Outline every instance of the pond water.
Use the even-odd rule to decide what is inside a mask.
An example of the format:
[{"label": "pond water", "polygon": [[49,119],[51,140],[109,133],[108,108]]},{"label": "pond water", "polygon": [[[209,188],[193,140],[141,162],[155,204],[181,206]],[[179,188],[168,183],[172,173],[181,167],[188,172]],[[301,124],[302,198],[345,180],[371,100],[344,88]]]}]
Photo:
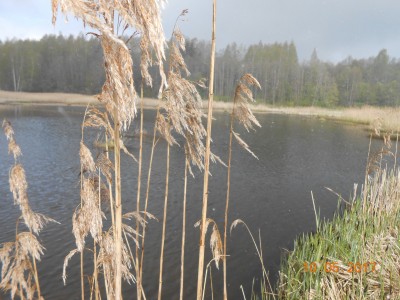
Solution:
[{"label": "pond water", "polygon": [[[331,218],[337,206],[337,197],[324,188],[329,187],[347,199],[352,191],[353,183],[362,183],[369,143],[366,133],[360,127],[307,117],[266,114],[260,114],[256,116],[263,127],[254,132],[247,133],[237,129],[259,159],[255,159],[236,144],[233,149],[230,222],[238,218],[245,221],[256,237],[261,232],[264,262],[272,281],[276,282],[281,256],[285,249],[291,249],[295,238],[304,232],[312,232],[316,227],[310,191],[313,191],[317,208],[323,217]],[[33,209],[57,220],[61,224],[51,224],[41,232],[40,238],[47,251],[38,265],[42,292],[46,299],[80,299],[79,259],[76,255],[69,264],[67,286],[63,285],[61,276],[64,257],[75,247],[71,221],[72,214],[79,203],[79,154],[80,129],[84,108],[60,107],[24,107],[4,108],[0,112],[1,119],[6,117],[11,121],[15,131],[15,137],[23,152],[22,162],[25,168],[29,186],[28,195]],[[166,236],[163,299],[177,299],[179,294],[180,262],[184,160],[182,148],[174,147],[171,151],[171,173]],[[156,149],[150,194],[149,211],[157,217],[159,221],[150,221],[147,232],[144,268],[144,287],[148,299],[155,299],[157,294],[166,162],[166,144],[160,141]],[[249,297],[253,278],[261,278],[261,267],[250,237],[243,227],[238,226],[228,238],[228,278],[230,299],[242,299],[241,284]],[[202,196],[202,174],[195,170],[195,178],[190,178],[188,184],[187,233],[185,276],[185,299],[193,299],[196,291],[199,230],[192,225],[200,219]],[[13,240],[15,233],[15,224],[20,211],[14,206],[8,183],[8,172],[14,160],[7,153],[6,137],[0,134],[0,243]],[[208,215],[218,223],[222,233],[226,186],[226,167],[214,164],[211,168],[211,178]],[[137,165],[128,157],[124,156],[122,163],[123,193],[124,211],[131,211],[135,208]],[[212,150],[226,162],[229,137],[229,114],[220,112],[215,114]],[[212,272],[214,292],[217,300],[222,298],[222,268],[218,271],[213,265]],[[150,155],[151,137],[144,140],[144,173],[147,177],[147,168]],[[144,127],[151,133],[155,111],[146,111]],[[135,286],[124,285],[125,298],[135,298]],[[138,138],[129,141],[131,151],[138,155]],[[92,144],[96,135],[95,131],[86,130],[87,143]],[[206,262],[211,259],[208,234]],[[89,273],[91,269],[89,260],[84,268]],[[209,279],[206,290],[210,291]],[[0,299],[9,297],[0,294]]]}]

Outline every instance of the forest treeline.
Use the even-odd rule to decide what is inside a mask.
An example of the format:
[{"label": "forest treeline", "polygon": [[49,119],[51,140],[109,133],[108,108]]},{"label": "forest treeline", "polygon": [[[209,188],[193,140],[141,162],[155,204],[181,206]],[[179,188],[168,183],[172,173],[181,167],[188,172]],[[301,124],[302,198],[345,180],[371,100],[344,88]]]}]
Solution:
[{"label": "forest treeline", "polygon": [[[251,72],[259,81],[263,90],[254,91],[258,102],[279,105],[351,106],[364,104],[394,106],[400,104],[400,60],[389,56],[384,48],[376,56],[364,59],[354,59],[350,57],[336,64],[320,60],[315,49],[307,61],[299,62],[295,43],[256,44],[246,47],[239,46],[233,43],[218,52],[216,60],[215,95],[222,100],[231,100],[237,81],[244,72]],[[65,37],[61,35],[48,35],[39,40],[11,40],[0,42],[0,90],[35,92],[59,92],[93,94],[100,92],[104,80],[103,57],[100,42],[96,37],[85,35]],[[186,50],[184,56],[193,80],[208,78],[210,43],[189,37],[186,41]],[[134,63],[134,77],[136,84],[140,84],[140,51],[138,39],[132,38],[129,44]],[[156,66],[151,71],[156,87],[160,80]],[[149,97],[157,97],[153,89],[147,89],[144,94]],[[207,91],[201,91],[202,95],[206,95]]]}]

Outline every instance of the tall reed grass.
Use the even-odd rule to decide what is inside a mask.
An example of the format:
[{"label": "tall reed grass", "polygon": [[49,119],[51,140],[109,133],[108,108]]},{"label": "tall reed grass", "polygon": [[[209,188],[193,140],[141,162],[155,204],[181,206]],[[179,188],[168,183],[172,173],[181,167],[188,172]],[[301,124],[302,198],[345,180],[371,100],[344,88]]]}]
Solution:
[{"label": "tall reed grass", "polygon": [[261,89],[261,87],[257,80],[251,74],[245,74],[240,79],[235,91],[230,121],[229,145],[228,154],[227,190],[226,195],[226,200],[224,222],[224,229],[223,252],[224,259],[223,264],[223,275],[224,295],[224,299],[228,300],[227,285],[227,273],[226,269],[227,261],[227,238],[228,216],[230,193],[231,168],[232,154],[232,144],[233,138],[246,150],[258,159],[248,146],[239,136],[239,134],[234,131],[234,121],[236,120],[244,126],[246,130],[253,129],[253,125],[260,127],[261,126],[249,108],[248,103],[254,101],[252,92],[249,86],[255,86]]},{"label": "tall reed grass", "polygon": [[[211,150],[213,110],[213,94],[216,34],[216,0],[213,1],[211,64],[208,90],[209,94],[206,128],[203,123],[205,116],[202,110],[202,100],[196,88],[205,86],[200,82],[193,82],[188,79],[190,74],[182,55],[185,50],[185,38],[176,25],[169,44],[168,71],[164,71],[165,51],[166,43],[161,23],[161,12],[162,0],[118,0],[114,1],[52,0],[53,20],[54,24],[59,8],[65,15],[71,14],[96,31],[91,34],[100,39],[104,55],[105,80],[101,93],[97,96],[100,106],[87,106],[82,123],[79,155],[80,161],[80,201],[72,215],[72,230],[76,247],[65,256],[63,267],[63,281],[67,283],[67,271],[70,260],[77,254],[80,258],[81,300],[89,295],[90,299],[123,299],[122,282],[136,283],[136,299],[147,299],[142,280],[144,271],[153,272],[144,268],[146,225],[149,219],[156,218],[147,211],[150,198],[151,175],[154,151],[160,138],[166,142],[166,173],[159,266],[158,299],[162,300],[164,254],[166,237],[170,171],[170,148],[177,145],[179,140],[183,140],[185,168],[181,254],[180,299],[184,293],[186,208],[187,196],[187,176],[195,174],[191,168],[195,167],[204,172],[202,211],[197,225],[200,229],[199,258],[197,288],[197,299],[204,299],[207,274],[212,274],[212,262],[218,269],[220,260],[224,260],[224,277],[226,283],[226,235],[228,223],[229,180],[223,240],[216,221],[207,217],[210,161],[224,163]],[[15,163],[10,172],[10,187],[15,201],[20,207],[23,220],[30,232],[19,232],[17,224],[16,242],[5,244],[0,250],[0,260],[2,264],[2,279],[0,287],[11,290],[12,296],[19,295],[21,299],[42,299],[36,265],[44,249],[39,243],[36,236],[47,222],[52,220],[31,210],[27,198],[27,186],[24,170],[19,161],[21,151],[14,139],[14,133],[8,121],[4,121],[3,125]],[[148,68],[154,65],[158,66],[161,83],[159,90],[160,98],[154,123],[154,130],[144,206],[141,197],[143,165],[143,84],[153,87]],[[235,95],[235,107],[232,113],[232,120],[237,119],[247,129],[260,125],[248,107],[248,101],[253,101],[250,86],[260,86],[255,78],[246,73],[240,80]],[[136,202],[134,211],[126,211],[126,200],[122,196],[121,157],[126,155],[138,163],[136,197],[130,196]],[[135,29],[140,36],[141,62],[141,119],[136,121],[136,103],[139,98],[135,89],[132,69],[133,63],[127,44],[130,39],[127,35],[134,34]],[[140,134],[138,158],[125,147],[122,136],[133,122],[140,122]],[[87,143],[88,128],[96,129],[104,138],[105,151],[95,155],[91,146]],[[206,232],[210,224],[211,233],[209,242],[213,259],[205,265]],[[233,122],[230,133],[245,149],[251,153],[248,146],[233,129]],[[93,262],[93,269],[85,268],[87,259]],[[183,10],[177,21],[189,11]],[[227,295],[225,286],[225,300]]]},{"label": "tall reed grass", "polygon": [[208,195],[209,169],[210,153],[210,147],[212,128],[213,96],[214,98],[214,77],[216,40],[216,7],[217,1],[213,0],[212,34],[211,41],[211,51],[210,68],[208,102],[207,128],[206,143],[204,165],[203,192],[203,200],[201,218],[200,230],[199,253],[198,271],[197,288],[197,300],[201,300],[202,296],[204,266],[205,244],[206,227],[207,217]]},{"label": "tall reed grass", "polygon": [[[43,299],[41,292],[39,278],[36,261],[40,261],[45,249],[41,244],[38,238],[40,232],[48,222],[56,222],[47,216],[34,212],[29,204],[28,193],[28,184],[26,178],[25,170],[20,160],[22,152],[14,137],[14,131],[9,120],[4,120],[2,126],[8,142],[8,153],[13,155],[14,163],[10,170],[9,177],[9,186],[13,196],[14,204],[18,206],[22,214],[16,221],[15,241],[4,243],[0,249],[1,274],[0,289],[6,291],[10,291],[11,300],[18,296],[22,299]],[[20,221],[23,221],[26,229],[25,231],[20,230]]]}]

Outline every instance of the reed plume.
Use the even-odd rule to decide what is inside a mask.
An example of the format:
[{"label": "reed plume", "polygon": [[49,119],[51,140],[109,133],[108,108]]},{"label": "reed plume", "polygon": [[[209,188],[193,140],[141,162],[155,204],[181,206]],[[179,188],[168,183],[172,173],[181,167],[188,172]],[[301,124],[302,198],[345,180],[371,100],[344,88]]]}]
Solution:
[{"label": "reed plume", "polygon": [[[140,46],[143,52],[141,67],[142,75],[147,84],[151,85],[151,78],[148,72],[148,68],[153,62],[150,54],[151,50],[155,55],[161,78],[160,92],[166,85],[166,78],[163,68],[164,51],[165,41],[161,23],[160,5],[164,2],[160,0],[139,0],[131,1],[127,0],[105,1],[61,0],[52,0],[53,22],[55,22],[58,8],[59,6],[65,15],[69,12],[97,31],[103,48],[106,79],[98,99],[105,107],[109,117],[93,120],[95,125],[98,120],[107,130],[114,142],[114,195],[109,199],[114,199],[113,210],[113,233],[115,268],[115,287],[109,295],[114,295],[116,299],[122,299],[121,282],[124,265],[123,260],[123,245],[122,236],[123,232],[122,215],[121,179],[120,163],[121,161],[120,150],[127,151],[120,137],[120,132],[128,129],[136,113],[136,102],[137,96],[134,86],[132,67],[132,59],[128,48],[125,42],[119,35],[124,33],[127,28],[132,27],[139,31],[141,36],[141,42]],[[87,232],[88,226],[84,226],[75,232],[81,236],[78,248],[82,246],[82,238]],[[118,32],[119,26],[115,27],[115,23],[121,24],[122,32]],[[108,122],[102,123],[107,119],[113,119],[113,125]],[[95,219],[99,225],[98,213]],[[115,17],[118,17],[118,22],[115,22]],[[107,289],[110,293],[111,286]],[[97,118],[101,114],[96,114]]]},{"label": "reed plume", "polygon": [[246,142],[241,139],[238,133],[234,132],[234,124],[235,120],[244,126],[247,131],[250,129],[254,129],[254,125],[260,127],[261,126],[250,109],[248,104],[254,101],[251,86],[255,86],[260,89],[261,87],[257,80],[250,74],[245,74],[240,79],[236,87],[233,102],[233,104],[230,121],[230,134],[229,141],[228,160],[227,183],[227,189],[224,222],[224,231],[223,254],[224,259],[223,262],[223,268],[224,300],[228,300],[227,287],[227,273],[226,269],[227,251],[227,237],[228,215],[230,196],[231,163],[232,159],[232,141],[234,137],[241,147],[242,147],[256,158],[257,157],[250,149]]},{"label": "reed plume", "polygon": [[[213,258],[212,261],[214,261],[217,269],[219,269],[219,261],[224,258],[223,257],[223,245],[219,229],[218,228],[217,224],[213,219],[209,218],[207,218],[205,225],[205,232],[207,233],[208,228],[211,223],[212,225],[212,232],[210,238],[210,247]],[[201,224],[201,220],[197,222],[196,222],[194,226],[198,228]]]},{"label": "reed plume", "polygon": [[[169,69],[167,78],[168,82],[168,88],[162,92],[162,102],[157,113],[156,124],[157,129],[167,142],[167,166],[166,185],[164,209],[160,262],[159,286],[158,299],[160,300],[162,295],[163,261],[167,211],[169,172],[169,158],[170,146],[177,143],[172,133],[174,131],[185,138],[185,147],[188,161],[190,160],[201,169],[203,167],[204,147],[202,139],[204,138],[206,132],[202,123],[203,114],[201,108],[201,98],[194,83],[185,78],[190,75],[182,55],[181,51],[185,51],[185,40],[183,35],[175,24],[175,26],[170,44]],[[184,10],[177,19],[185,15],[188,11]]]},{"label": "reed plume", "polygon": [[[210,279],[211,287],[212,299],[214,299],[213,290],[212,277],[212,273],[211,269],[213,261],[219,270],[219,262],[223,257],[223,246],[221,236],[216,222],[212,218],[207,218],[205,225],[205,231],[207,234],[208,226],[212,223],[212,232],[210,238],[210,247],[213,258],[207,264],[205,269],[206,269],[203,282],[204,282],[202,289],[202,294],[201,299],[204,300],[207,277],[208,270],[210,269]],[[194,226],[199,227],[202,220],[196,222]]]},{"label": "reed plume", "polygon": [[[1,275],[0,288],[6,291],[10,291],[12,300],[17,295],[22,299],[34,299],[35,297],[42,299],[36,262],[40,260],[44,250],[45,250],[36,237],[43,228],[49,222],[55,222],[53,219],[33,211],[30,206],[27,192],[28,186],[24,169],[18,158],[22,157],[22,152],[14,138],[14,131],[9,120],[4,120],[2,126],[8,142],[9,154],[12,154],[14,158],[14,164],[10,171],[9,180],[10,190],[13,196],[14,204],[19,206],[21,214],[17,221],[15,242],[10,242],[4,243],[0,249]],[[25,232],[18,232],[18,226],[21,217],[26,226],[29,231]]]},{"label": "reed plume", "polygon": [[185,145],[187,150],[187,154],[190,162],[201,170],[204,169],[204,160],[205,148],[203,140],[206,135],[206,131],[202,122],[205,115],[202,111],[202,101],[195,84],[187,79],[190,73],[182,56],[181,51],[185,51],[185,38],[177,27],[173,35],[173,39],[170,48],[171,55],[170,64],[170,70],[168,76],[168,81],[169,87],[165,93],[166,100],[165,108],[170,118],[172,126],[176,132],[185,138]]},{"label": "reed plume", "polygon": [[[188,79],[190,73],[185,62],[182,54],[185,50],[185,39],[176,23],[175,25],[170,44],[169,67],[167,78],[168,88],[163,91],[162,100],[159,111],[161,112],[156,121],[158,130],[170,145],[178,144],[176,140],[172,135],[172,130],[183,137],[185,140],[185,146],[190,163],[197,167],[201,170],[204,169],[204,158],[205,152],[204,139],[207,133],[202,121],[205,116],[202,110],[202,100],[196,86],[204,87],[202,82],[194,82]],[[183,10],[181,14],[178,16],[177,21],[188,13],[188,10]]]}]

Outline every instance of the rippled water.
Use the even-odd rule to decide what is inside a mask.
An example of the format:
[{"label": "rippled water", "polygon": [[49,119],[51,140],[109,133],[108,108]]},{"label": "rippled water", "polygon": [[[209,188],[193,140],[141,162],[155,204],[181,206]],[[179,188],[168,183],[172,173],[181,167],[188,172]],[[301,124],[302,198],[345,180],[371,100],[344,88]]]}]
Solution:
[{"label": "rippled water", "polygon": [[[265,264],[275,282],[283,249],[291,249],[297,235],[315,230],[314,217],[310,192],[313,191],[317,206],[323,216],[330,218],[337,206],[337,197],[323,187],[329,187],[348,199],[354,182],[362,182],[369,141],[361,128],[306,117],[260,114],[258,118],[262,126],[259,130],[247,134],[238,129],[260,160],[255,160],[252,156],[235,145],[233,152],[230,221],[240,218],[246,222],[255,235],[261,232]],[[39,236],[47,250],[39,265],[39,271],[42,291],[46,299],[80,299],[79,258],[73,258],[68,269],[67,286],[63,285],[61,278],[63,259],[75,246],[71,228],[71,216],[79,202],[79,156],[80,128],[84,109],[67,107],[17,107],[0,110],[1,118],[6,117],[11,121],[15,131],[15,137],[23,152],[22,162],[25,168],[29,186],[28,193],[31,205],[35,211],[48,215],[61,223],[48,226]],[[171,152],[171,173],[166,236],[163,299],[177,299],[179,294],[180,255],[184,162],[182,147],[174,147]],[[148,299],[155,299],[157,292],[166,160],[166,144],[160,141],[155,153],[149,209],[160,221],[150,221],[146,237],[146,250],[144,266],[144,286]],[[243,228],[239,227],[233,231],[228,241],[228,270],[230,299],[242,299],[240,285],[249,295],[253,278],[261,277],[261,268],[250,238]],[[200,217],[202,197],[202,174],[195,172],[196,177],[189,180],[188,187],[187,232],[185,287],[185,299],[194,298],[196,287],[199,231],[192,226]],[[0,243],[12,240],[15,234],[15,225],[19,212],[13,204],[8,184],[8,171],[14,160],[7,154],[6,138],[0,134]],[[226,180],[226,168],[213,164],[209,198],[209,217],[216,220],[222,233]],[[129,158],[123,157],[122,165],[124,210],[134,210],[136,198],[136,187],[137,165]],[[213,129],[213,151],[227,161],[229,118],[227,113],[217,113]],[[222,286],[222,271],[212,268],[214,292],[220,300]],[[144,168],[146,175],[150,153],[151,137],[145,139]],[[146,111],[144,127],[151,133],[154,117],[154,111]],[[135,298],[135,286],[123,286],[127,298]],[[134,139],[129,142],[132,153],[138,153],[138,140]],[[95,131],[85,131],[90,145],[96,135]],[[88,261],[85,269],[90,272],[92,264]],[[207,243],[207,261],[211,258]],[[207,291],[211,288],[208,280]]]}]

